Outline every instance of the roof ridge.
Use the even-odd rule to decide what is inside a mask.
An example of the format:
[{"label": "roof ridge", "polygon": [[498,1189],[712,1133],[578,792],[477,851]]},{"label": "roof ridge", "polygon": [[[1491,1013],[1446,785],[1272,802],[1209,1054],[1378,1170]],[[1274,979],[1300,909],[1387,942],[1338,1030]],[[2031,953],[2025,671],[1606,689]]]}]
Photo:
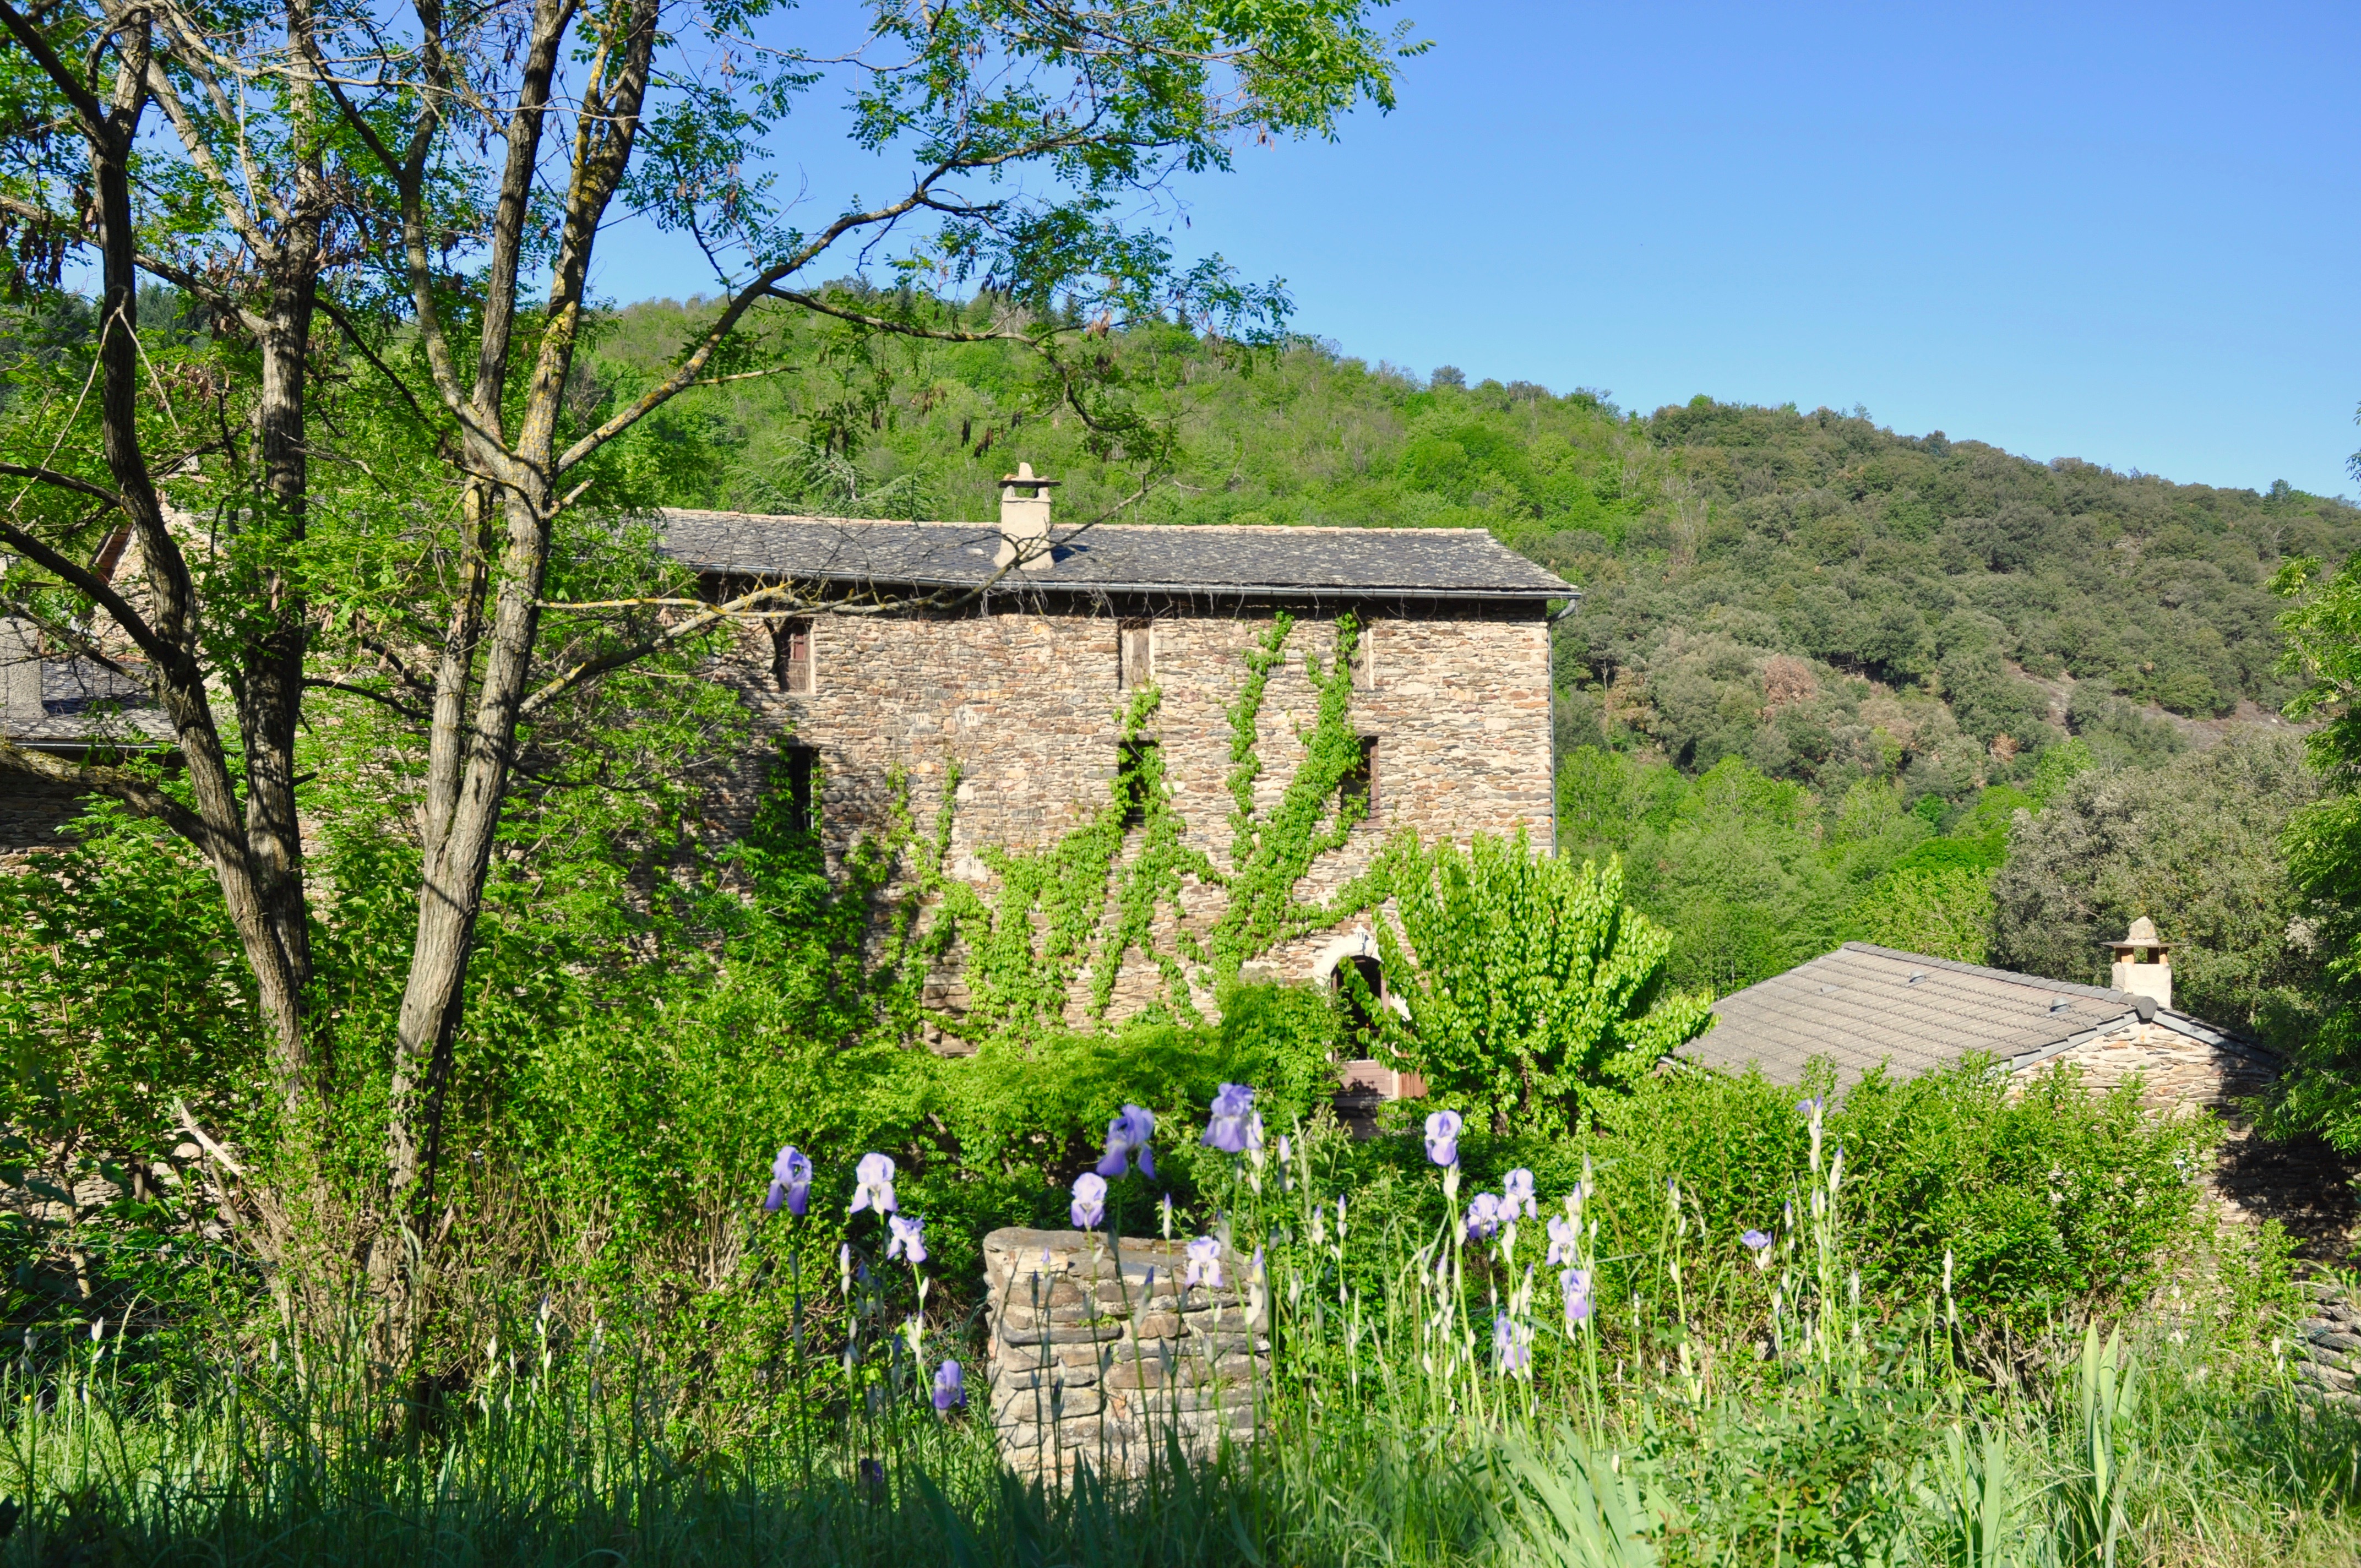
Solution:
[{"label": "roof ridge", "polygon": [[1999,981],[2084,996],[2134,1006],[2138,999],[2125,992],[1973,964],[1850,940],[1820,959],[1825,959],[1839,951],[1859,951]]},{"label": "roof ridge", "polygon": [[[1388,534],[1405,533],[1482,535],[1504,550],[1510,550],[1485,528],[1396,525],[1375,527],[1357,525],[1197,523],[1110,521],[1097,523],[1056,525],[1071,529],[1070,537],[1092,529],[1169,530],[1173,532],[1286,534]],[[868,519],[818,514],[758,513],[710,508],[663,507],[653,510],[661,517],[734,518],[752,521],[917,528],[953,528],[999,532],[998,524],[990,521]]]}]

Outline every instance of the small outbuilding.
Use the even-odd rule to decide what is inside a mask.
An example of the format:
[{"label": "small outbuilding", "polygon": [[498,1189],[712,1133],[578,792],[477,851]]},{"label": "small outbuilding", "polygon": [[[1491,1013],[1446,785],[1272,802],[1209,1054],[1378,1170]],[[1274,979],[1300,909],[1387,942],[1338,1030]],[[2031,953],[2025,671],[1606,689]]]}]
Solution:
[{"label": "small outbuilding", "polygon": [[1737,1072],[1754,1066],[1773,1080],[1798,1081],[1816,1058],[1833,1062],[1843,1083],[1882,1068],[1893,1076],[1911,1078],[1981,1054],[2012,1075],[2072,1064],[2094,1088],[2140,1080],[2143,1102],[2157,1108],[2192,1105],[2226,1109],[2263,1090],[2279,1070],[2279,1058],[2235,1033],[2173,1008],[2169,948],[2144,917],[2114,948],[2114,987],[2080,984],[1854,942],[1719,1001],[1716,1025],[1679,1052],[1680,1060]]}]

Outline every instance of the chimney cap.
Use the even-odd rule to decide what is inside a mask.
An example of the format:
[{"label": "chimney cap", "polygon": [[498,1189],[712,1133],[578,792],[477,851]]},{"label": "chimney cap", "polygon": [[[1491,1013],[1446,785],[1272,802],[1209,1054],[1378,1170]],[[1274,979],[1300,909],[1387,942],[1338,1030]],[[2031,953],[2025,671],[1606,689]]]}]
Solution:
[{"label": "chimney cap", "polygon": [[2119,951],[2146,950],[2168,951],[2171,945],[2159,939],[2155,926],[2149,917],[2142,916],[2133,922],[2125,937],[2104,944]]},{"label": "chimney cap", "polygon": [[999,484],[1004,486],[1032,487],[1037,488],[1056,486],[1062,481],[1034,475],[1028,461],[1021,461],[1016,473],[1004,476]]}]

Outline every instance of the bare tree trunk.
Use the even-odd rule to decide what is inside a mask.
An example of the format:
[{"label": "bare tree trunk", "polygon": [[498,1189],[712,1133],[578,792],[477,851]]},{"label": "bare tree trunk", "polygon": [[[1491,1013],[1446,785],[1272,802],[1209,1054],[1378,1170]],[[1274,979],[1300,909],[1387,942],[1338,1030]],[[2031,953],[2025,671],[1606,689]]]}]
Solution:
[{"label": "bare tree trunk", "polygon": [[[249,839],[237,790],[205,687],[195,586],[169,521],[139,434],[137,407],[143,389],[137,330],[137,253],[129,165],[153,83],[159,76],[144,13],[123,18],[112,97],[101,101],[24,15],[0,0],[0,26],[71,102],[90,154],[102,267],[98,355],[101,450],[117,490],[114,498],[139,544],[149,608],[143,614],[104,581],[12,528],[6,540],[103,606],[149,660],[152,690],[175,732],[194,803],[193,812],[121,770],[82,767],[0,744],[0,761],[15,769],[111,795],[170,825],[203,852],[215,873],[272,1033],[274,1077],[283,1104],[301,1102],[309,1075],[302,1008],[311,969],[291,801],[293,700],[300,693],[300,640],[291,678],[276,672],[258,687],[248,740],[249,773],[259,761],[274,830],[260,856]],[[301,406],[286,448],[297,455],[296,483],[301,486]],[[300,317],[289,325],[308,328],[308,286]],[[301,606],[291,602],[286,610],[300,623]]]},{"label": "bare tree trunk", "polygon": [[[423,1281],[405,1278],[403,1266],[433,1206],[441,1162],[443,1123],[467,965],[512,766],[521,712],[530,685],[553,523],[561,508],[555,438],[578,330],[592,242],[628,162],[656,38],[654,0],[629,0],[586,89],[547,315],[513,445],[500,441],[517,271],[549,81],[572,10],[570,0],[540,0],[496,214],[488,305],[464,440],[471,471],[500,481],[472,486],[466,508],[474,558],[437,674],[417,932],[397,1025],[386,1148],[389,1212],[370,1254],[369,1276],[387,1299],[396,1364],[413,1354]],[[486,592],[493,598],[471,718],[461,722]],[[494,521],[500,524],[498,556],[484,573]],[[413,262],[421,255],[412,220]]]}]

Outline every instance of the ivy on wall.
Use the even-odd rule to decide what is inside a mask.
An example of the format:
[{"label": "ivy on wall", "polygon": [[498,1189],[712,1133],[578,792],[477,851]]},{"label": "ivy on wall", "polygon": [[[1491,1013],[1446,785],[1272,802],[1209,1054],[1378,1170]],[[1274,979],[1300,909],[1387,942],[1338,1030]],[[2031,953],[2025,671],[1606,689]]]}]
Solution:
[{"label": "ivy on wall", "polygon": [[[1333,925],[1384,896],[1372,877],[1356,879],[1323,903],[1302,900],[1297,889],[1317,858],[1343,847],[1367,805],[1340,789],[1364,754],[1352,718],[1352,659],[1361,630],[1350,615],[1337,619],[1333,658],[1305,652],[1305,672],[1319,698],[1300,764],[1274,805],[1257,807],[1262,716],[1270,674],[1282,665],[1297,622],[1281,611],[1246,653],[1246,675],[1228,710],[1232,836],[1224,867],[1186,842],[1187,824],[1174,806],[1162,751],[1149,735],[1162,696],[1153,685],[1135,690],[1119,716],[1122,761],[1104,800],[1083,824],[1038,850],[983,848],[979,856],[1000,880],[992,896],[939,872],[950,817],[939,815],[931,871],[920,869],[923,890],[937,899],[936,951],[961,945],[970,1007],[963,1017],[935,1015],[937,1025],[960,1036],[1033,1038],[1061,1027],[1077,982],[1088,976],[1084,1012],[1093,1023],[1105,1019],[1123,965],[1136,952],[1158,968],[1165,1009],[1191,1023],[1202,1017],[1193,996],[1235,979],[1240,967],[1287,938]],[[1182,895],[1193,883],[1223,891],[1223,905],[1202,938],[1188,927]],[[950,811],[956,774],[947,779],[942,813]],[[1171,916],[1170,941],[1159,941],[1159,918]]]}]

